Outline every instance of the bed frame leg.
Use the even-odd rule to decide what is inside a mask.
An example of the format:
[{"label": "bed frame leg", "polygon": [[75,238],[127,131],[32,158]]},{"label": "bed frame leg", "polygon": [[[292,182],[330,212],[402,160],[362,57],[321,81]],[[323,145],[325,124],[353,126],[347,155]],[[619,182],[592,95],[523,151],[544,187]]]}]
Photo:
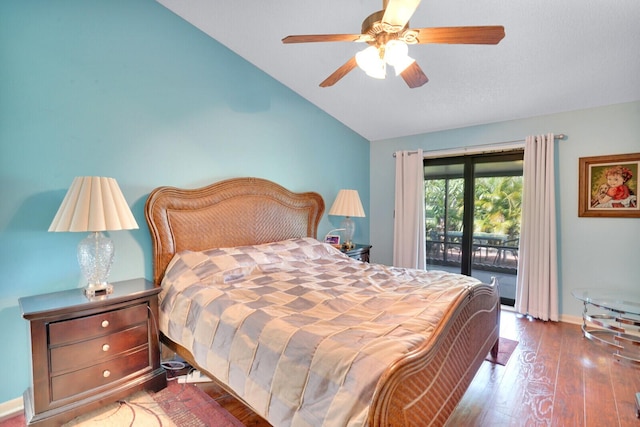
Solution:
[{"label": "bed frame leg", "polygon": [[498,338],[492,348],[490,353],[492,358],[495,359],[498,357],[499,351],[499,338]]}]

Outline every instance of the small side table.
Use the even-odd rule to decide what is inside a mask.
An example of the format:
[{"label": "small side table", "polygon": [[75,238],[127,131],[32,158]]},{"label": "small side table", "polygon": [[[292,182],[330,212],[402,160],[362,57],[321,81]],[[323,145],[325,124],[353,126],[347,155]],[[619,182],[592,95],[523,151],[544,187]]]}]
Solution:
[{"label": "small side table", "polygon": [[157,296],[161,289],[144,279],[115,282],[113,294],[93,299],[86,298],[82,288],[21,298],[19,302],[23,317],[29,321],[31,338],[32,368],[32,384],[24,393],[25,418],[28,426],[58,426],[81,414],[126,397],[136,391],[144,389],[158,391],[166,387],[166,374],[160,363],[160,356],[157,324],[158,306]]},{"label": "small side table", "polygon": [[614,350],[612,355],[616,360],[629,362],[637,366],[640,365],[640,295],[633,295],[625,292],[603,289],[573,289],[572,295],[584,303],[582,332],[586,338],[604,345]]},{"label": "small side table", "polygon": [[[640,295],[633,295],[627,292],[603,289],[573,289],[572,295],[584,303],[582,332],[586,338],[614,349],[612,356],[619,361],[625,361],[635,366],[640,366],[640,305]],[[640,418],[640,393],[635,393],[636,405],[636,417]],[[591,311],[596,307],[596,312]]]},{"label": "small side table", "polygon": [[370,259],[370,251],[371,245],[355,244],[355,247],[349,250],[341,251],[351,258],[364,262],[368,263]]}]

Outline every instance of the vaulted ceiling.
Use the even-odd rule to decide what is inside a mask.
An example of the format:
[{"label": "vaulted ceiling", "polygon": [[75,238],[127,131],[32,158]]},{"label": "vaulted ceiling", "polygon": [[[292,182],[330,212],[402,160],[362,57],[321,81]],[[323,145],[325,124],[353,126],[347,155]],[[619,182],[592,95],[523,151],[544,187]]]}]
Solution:
[{"label": "vaulted ceiling", "polygon": [[373,12],[382,9],[382,0],[335,0],[315,1],[287,0],[265,1],[181,0],[156,0],[172,11],[370,141],[397,137],[640,100],[640,0],[539,0],[535,1],[459,0],[422,1],[410,21],[410,28],[454,26],[503,25],[507,36],[497,45],[411,45],[409,54],[416,59],[430,80],[423,87],[410,89],[401,78],[389,73],[385,80],[374,80],[357,67],[332,87],[322,88],[318,84],[367,45],[347,42],[293,44],[285,45],[280,40],[290,34],[360,33],[362,21]]}]

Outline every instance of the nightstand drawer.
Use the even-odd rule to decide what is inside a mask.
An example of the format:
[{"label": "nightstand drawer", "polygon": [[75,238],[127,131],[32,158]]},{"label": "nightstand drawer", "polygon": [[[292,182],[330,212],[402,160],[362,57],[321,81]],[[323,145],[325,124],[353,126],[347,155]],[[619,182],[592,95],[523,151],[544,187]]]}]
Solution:
[{"label": "nightstand drawer", "polygon": [[138,326],[112,334],[86,341],[80,342],[75,344],[57,347],[51,349],[51,367],[52,375],[56,375],[66,371],[75,370],[96,364],[107,359],[116,357],[118,354],[147,343],[148,339],[148,330],[146,322]]},{"label": "nightstand drawer", "polygon": [[145,345],[131,354],[126,354],[121,357],[101,363],[97,365],[66,374],[52,377],[51,381],[52,393],[52,401],[56,401],[82,393],[114,382],[149,366],[149,347]]},{"label": "nightstand drawer", "polygon": [[133,325],[147,321],[148,315],[148,309],[146,304],[141,304],[135,306],[113,311],[108,311],[100,314],[63,321],[51,323],[49,326],[49,345],[54,346],[69,343],[111,333],[120,329]]}]

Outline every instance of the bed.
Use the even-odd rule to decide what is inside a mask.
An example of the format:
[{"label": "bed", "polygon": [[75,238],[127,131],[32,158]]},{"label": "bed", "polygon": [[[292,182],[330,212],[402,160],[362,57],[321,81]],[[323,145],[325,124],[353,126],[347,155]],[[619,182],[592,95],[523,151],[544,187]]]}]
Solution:
[{"label": "bed", "polygon": [[146,200],[145,213],[153,243],[153,274],[155,285],[164,287],[160,295],[159,329],[164,343],[273,425],[314,426],[411,426],[444,425],[488,353],[498,354],[499,300],[496,283],[484,284],[466,276],[396,268],[356,261],[316,239],[318,225],[324,212],[324,199],[315,192],[295,193],[275,183],[259,178],[232,178],[199,189],[155,188]]}]

